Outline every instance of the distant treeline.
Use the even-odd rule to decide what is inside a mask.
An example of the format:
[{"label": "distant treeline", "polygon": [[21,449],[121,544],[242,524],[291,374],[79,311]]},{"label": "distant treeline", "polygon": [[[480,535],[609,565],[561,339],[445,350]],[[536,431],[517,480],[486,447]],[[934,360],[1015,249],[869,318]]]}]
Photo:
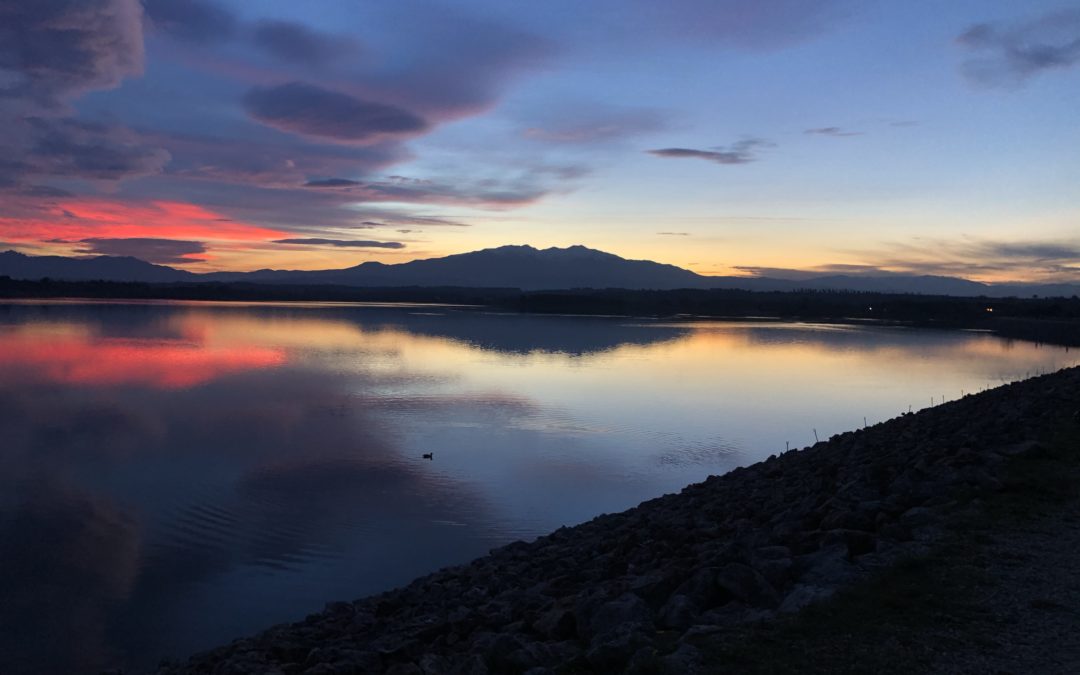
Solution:
[{"label": "distant treeline", "polygon": [[840,291],[815,291],[763,292],[727,289],[651,291],[615,289],[585,289],[550,291],[524,291],[506,288],[371,287],[278,285],[243,283],[184,283],[160,284],[96,281],[18,280],[0,276],[0,298],[62,298],[214,300],[221,301],[308,301],[437,303],[475,305],[511,311],[543,313],[642,316],[668,318],[771,318],[819,321],[876,322],[948,328],[972,328],[992,330],[1004,336],[1080,346],[1080,298],[980,298]]}]

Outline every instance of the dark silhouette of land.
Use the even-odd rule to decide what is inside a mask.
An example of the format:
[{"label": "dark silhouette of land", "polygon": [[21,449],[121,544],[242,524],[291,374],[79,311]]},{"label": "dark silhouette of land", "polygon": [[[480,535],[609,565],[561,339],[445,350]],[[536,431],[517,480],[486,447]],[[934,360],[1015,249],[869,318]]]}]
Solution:
[{"label": "dark silhouette of land", "polygon": [[193,300],[262,302],[267,301],[396,302],[453,304],[508,312],[656,317],[679,321],[704,318],[786,320],[903,325],[938,328],[986,330],[1007,337],[1067,345],[1080,345],[1080,298],[1005,298],[963,297],[867,292],[798,290],[760,292],[729,289],[637,290],[622,289],[543,291],[525,291],[514,288],[414,287],[358,287],[327,285],[228,283],[160,283],[50,280],[30,281],[0,277],[0,298],[69,298]]},{"label": "dark silhouette of land", "polygon": [[704,276],[676,266],[645,260],[631,260],[582,246],[540,249],[529,246],[505,246],[472,252],[395,264],[367,262],[349,268],[311,271],[262,269],[250,272],[193,273],[128,257],[69,258],[58,256],[29,256],[12,251],[0,252],[0,276],[31,280],[46,278],[71,281],[101,281],[168,283],[248,283],[311,286],[331,285],[370,288],[425,287],[511,288],[532,291],[586,288],[644,290],[714,289],[763,291],[834,290],[886,293],[909,293],[971,297],[1067,297],[1080,294],[1080,284],[987,284],[954,277],[886,273],[851,275],[821,275],[800,279],[760,277]]}]

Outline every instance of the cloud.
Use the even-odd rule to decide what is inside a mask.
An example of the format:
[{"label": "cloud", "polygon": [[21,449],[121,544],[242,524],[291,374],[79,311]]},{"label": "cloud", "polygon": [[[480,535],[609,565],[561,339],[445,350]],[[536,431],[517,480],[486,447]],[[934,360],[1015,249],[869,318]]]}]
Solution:
[{"label": "cloud", "polygon": [[73,241],[88,239],[129,239],[138,238],[207,241],[261,242],[285,236],[286,232],[232,219],[220,213],[191,203],[159,200],[140,202],[111,199],[70,197],[44,203],[38,200],[5,203],[5,211],[0,214],[0,238],[10,241],[28,241],[39,242],[49,239],[63,239]]},{"label": "cloud", "polygon": [[852,131],[845,130],[839,127],[833,126],[828,127],[812,128],[804,130],[805,135],[817,135],[833,137],[845,137],[862,135],[862,132]]},{"label": "cloud", "polygon": [[941,275],[988,281],[1041,281],[1080,282],[1080,240],[1010,241],[966,237],[955,239],[919,239],[881,245],[876,248],[847,252],[862,259],[856,264],[826,264],[803,269],[794,269],[746,266],[735,268],[755,275],[794,279],[804,279],[816,276],[840,274],[855,276],[922,275]]},{"label": "cloud", "polygon": [[657,232],[658,235],[667,236],[688,236],[691,234],[687,232],[680,232],[665,231],[661,232]]},{"label": "cloud", "polygon": [[298,23],[287,21],[265,20],[257,23],[253,29],[252,38],[254,44],[270,55],[282,61],[309,66],[317,66],[322,65],[334,59],[352,55],[359,52],[359,44],[354,40],[347,37],[320,32]]},{"label": "cloud", "polygon": [[326,246],[346,248],[374,248],[397,249],[405,248],[405,244],[398,242],[387,242],[364,240],[347,240],[316,238],[289,238],[275,240],[271,243],[297,245]]},{"label": "cloud", "polygon": [[362,184],[358,181],[340,178],[328,178],[326,179],[315,179],[307,181],[304,185],[305,187],[324,188],[335,188],[356,186]]},{"label": "cloud", "polygon": [[753,276],[793,280],[803,280],[832,275],[861,276],[886,276],[899,273],[886,270],[872,265],[850,264],[823,264],[804,269],[784,268],[757,266],[734,266],[733,269],[748,273]]},{"label": "cloud", "polygon": [[6,2],[0,18],[0,71],[15,73],[14,84],[0,89],[0,93],[22,97],[50,107],[58,105],[66,97],[91,90],[115,88],[124,77],[142,74],[144,59],[142,24],[142,6],[138,0],[51,0],[53,1]]},{"label": "cloud", "polygon": [[750,163],[757,159],[756,150],[760,148],[773,147],[772,143],[763,139],[747,138],[726,147],[722,146],[706,150],[673,147],[660,149],[648,150],[647,152],[655,156],[667,158],[695,158],[707,160],[720,164],[733,165]]},{"label": "cloud", "polygon": [[1001,242],[986,241],[967,245],[968,254],[997,258],[1026,260],[1036,262],[1066,261],[1075,262],[1080,262],[1080,243],[1076,242]]},{"label": "cloud", "polygon": [[634,109],[630,110],[600,107],[595,109],[560,111],[553,120],[540,126],[529,127],[521,133],[525,138],[556,143],[575,144],[608,142],[632,137],[663,130],[667,125],[664,115],[658,111],[646,109]]},{"label": "cloud", "polygon": [[493,12],[481,13],[464,9],[464,3],[430,3],[397,2],[380,4],[381,17],[393,36],[381,46],[390,50],[388,54],[361,71],[356,79],[357,88],[378,100],[392,101],[422,115],[428,120],[443,121],[458,119],[488,110],[496,103],[500,91],[509,81],[525,72],[537,69],[549,62],[555,51],[552,40],[515,25],[492,18]]},{"label": "cloud", "polygon": [[256,125],[252,137],[240,138],[218,135],[166,133],[144,134],[144,139],[165,148],[172,156],[167,172],[171,176],[203,180],[218,185],[223,183],[273,189],[282,188],[296,188],[312,177],[332,177],[341,173],[362,174],[386,168],[411,156],[400,143],[393,141],[362,146],[313,144],[301,137],[281,134]]},{"label": "cloud", "polygon": [[168,151],[144,143],[139,135],[117,126],[78,121],[70,116],[69,101],[87,92],[117,87],[124,78],[142,74],[144,59],[141,5],[138,0],[56,0],[48,2],[7,2],[0,11],[0,158],[0,186],[9,198],[13,194],[29,197],[34,189],[43,198],[50,185],[27,185],[35,179],[66,178],[115,181],[130,177],[158,174],[169,159]]},{"label": "cloud", "polygon": [[86,248],[77,249],[77,253],[97,254],[115,256],[130,256],[149,262],[159,264],[183,264],[203,261],[206,246],[203,242],[144,237],[133,238],[86,238],[79,241]]},{"label": "cloud", "polygon": [[414,135],[429,128],[426,121],[410,112],[396,106],[358,99],[350,95],[302,82],[293,82],[270,87],[254,87],[243,97],[243,105],[251,117],[278,130],[326,140],[354,143],[372,143],[386,138]]},{"label": "cloud", "polygon": [[963,63],[962,71],[969,80],[984,86],[1019,86],[1031,78],[1046,71],[1071,68],[1080,62],[1080,9],[1070,9],[1046,14],[1031,21],[1007,25],[984,23],[974,25],[957,37],[957,43],[976,55]]},{"label": "cloud", "polygon": [[[552,176],[559,180],[566,180],[565,167],[532,167],[525,175],[500,179],[486,179],[451,183],[433,179],[420,179],[401,176],[390,176],[366,181],[337,178],[315,179],[307,181],[297,193],[315,196],[322,199],[332,199],[341,205],[378,202],[395,202],[417,204],[439,204],[476,206],[492,208],[502,208],[533,203],[548,193],[544,178]],[[451,224],[432,220],[429,224]]]},{"label": "cloud", "polygon": [[212,2],[204,0],[143,0],[147,15],[153,28],[176,39],[195,43],[203,44],[230,39],[237,33],[239,23],[236,17],[229,11]]},{"label": "cloud", "polygon": [[136,134],[126,129],[68,119],[29,118],[25,120],[32,143],[18,172],[23,175],[70,177],[98,180],[117,180],[160,173],[171,157],[165,149],[148,145]]},{"label": "cloud", "polygon": [[454,227],[469,227],[470,224],[451,219],[436,217],[415,215],[411,214],[385,213],[381,217],[384,222],[379,222],[370,220],[361,222],[361,226],[372,227],[384,227],[389,224],[394,225],[413,225],[417,226]]}]

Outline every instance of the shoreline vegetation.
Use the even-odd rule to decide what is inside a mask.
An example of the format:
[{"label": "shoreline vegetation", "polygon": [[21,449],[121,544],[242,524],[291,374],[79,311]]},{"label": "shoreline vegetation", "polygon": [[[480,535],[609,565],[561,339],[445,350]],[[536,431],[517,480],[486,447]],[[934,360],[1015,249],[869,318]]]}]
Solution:
[{"label": "shoreline vegetation", "polygon": [[986,298],[842,291],[748,291],[731,289],[650,291],[610,289],[577,289],[553,291],[524,291],[509,288],[411,287],[364,288],[343,286],[308,286],[243,283],[193,283],[159,284],[97,281],[18,280],[0,276],[0,299],[55,299],[174,300],[264,302],[366,302],[446,304],[509,312],[662,318],[668,320],[784,320],[919,327],[923,328],[984,330],[1006,338],[1068,346],[1080,346],[1080,298]]},{"label": "shoreline vegetation", "polygon": [[444,569],[399,588],[356,601],[330,603],[323,612],[160,668],[157,673],[371,673],[548,674],[593,673],[683,674],[725,672],[1076,672],[1080,665],[1080,590],[1072,557],[1080,539],[1080,368],[1072,368],[1006,385],[825,440],[687,487],[681,491],[526,542],[514,542],[468,564]]}]

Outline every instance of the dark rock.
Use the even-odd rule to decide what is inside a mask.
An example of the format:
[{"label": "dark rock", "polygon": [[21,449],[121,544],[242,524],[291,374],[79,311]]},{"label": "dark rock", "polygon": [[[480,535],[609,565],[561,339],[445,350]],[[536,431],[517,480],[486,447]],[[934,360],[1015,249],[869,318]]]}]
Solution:
[{"label": "dark rock", "polygon": [[778,611],[782,613],[792,613],[797,612],[809,605],[825,599],[831,596],[835,592],[831,589],[819,586],[799,584],[795,586],[788,594],[780,604]]},{"label": "dark rock", "polygon": [[925,507],[914,507],[901,514],[900,519],[901,524],[911,529],[917,529],[935,523],[939,520],[938,516],[930,509]]},{"label": "dark rock", "polygon": [[786,587],[791,578],[791,573],[793,562],[791,558],[778,558],[774,559],[762,560],[755,563],[754,567],[766,580],[774,589]]},{"label": "dark rock", "polygon": [[555,608],[545,613],[534,622],[533,627],[540,634],[551,639],[561,640],[575,637],[577,630],[577,623],[574,612],[561,608]]},{"label": "dark rock", "polygon": [[643,600],[633,593],[626,593],[615,600],[604,604],[591,616],[590,627],[594,633],[601,633],[621,624],[633,623],[652,624],[652,612],[648,605]]},{"label": "dark rock", "polygon": [[681,594],[674,594],[661,609],[659,613],[660,624],[671,629],[683,630],[694,624],[699,612],[698,608],[690,598]]},{"label": "dark rock", "polygon": [[791,559],[791,551],[787,546],[773,546],[767,546],[759,548],[755,552],[755,557],[761,560]]},{"label": "dark rock", "polygon": [[660,659],[660,674],[665,675],[697,675],[704,672],[703,665],[704,660],[701,651],[690,644],[680,643],[676,650]]},{"label": "dark rock", "polygon": [[729,563],[718,569],[715,581],[716,585],[726,594],[732,598],[754,605],[774,606],[779,602],[775,591],[764,577],[750,566],[740,563]]},{"label": "dark rock", "polygon": [[620,672],[634,654],[644,647],[651,647],[651,641],[642,624],[626,623],[604,632],[593,638],[586,653],[586,658],[591,667],[600,672]]},{"label": "dark rock", "polygon": [[721,600],[721,594],[716,583],[717,567],[706,567],[697,570],[676,590],[676,594],[683,595],[687,597],[700,607],[711,607]]}]

